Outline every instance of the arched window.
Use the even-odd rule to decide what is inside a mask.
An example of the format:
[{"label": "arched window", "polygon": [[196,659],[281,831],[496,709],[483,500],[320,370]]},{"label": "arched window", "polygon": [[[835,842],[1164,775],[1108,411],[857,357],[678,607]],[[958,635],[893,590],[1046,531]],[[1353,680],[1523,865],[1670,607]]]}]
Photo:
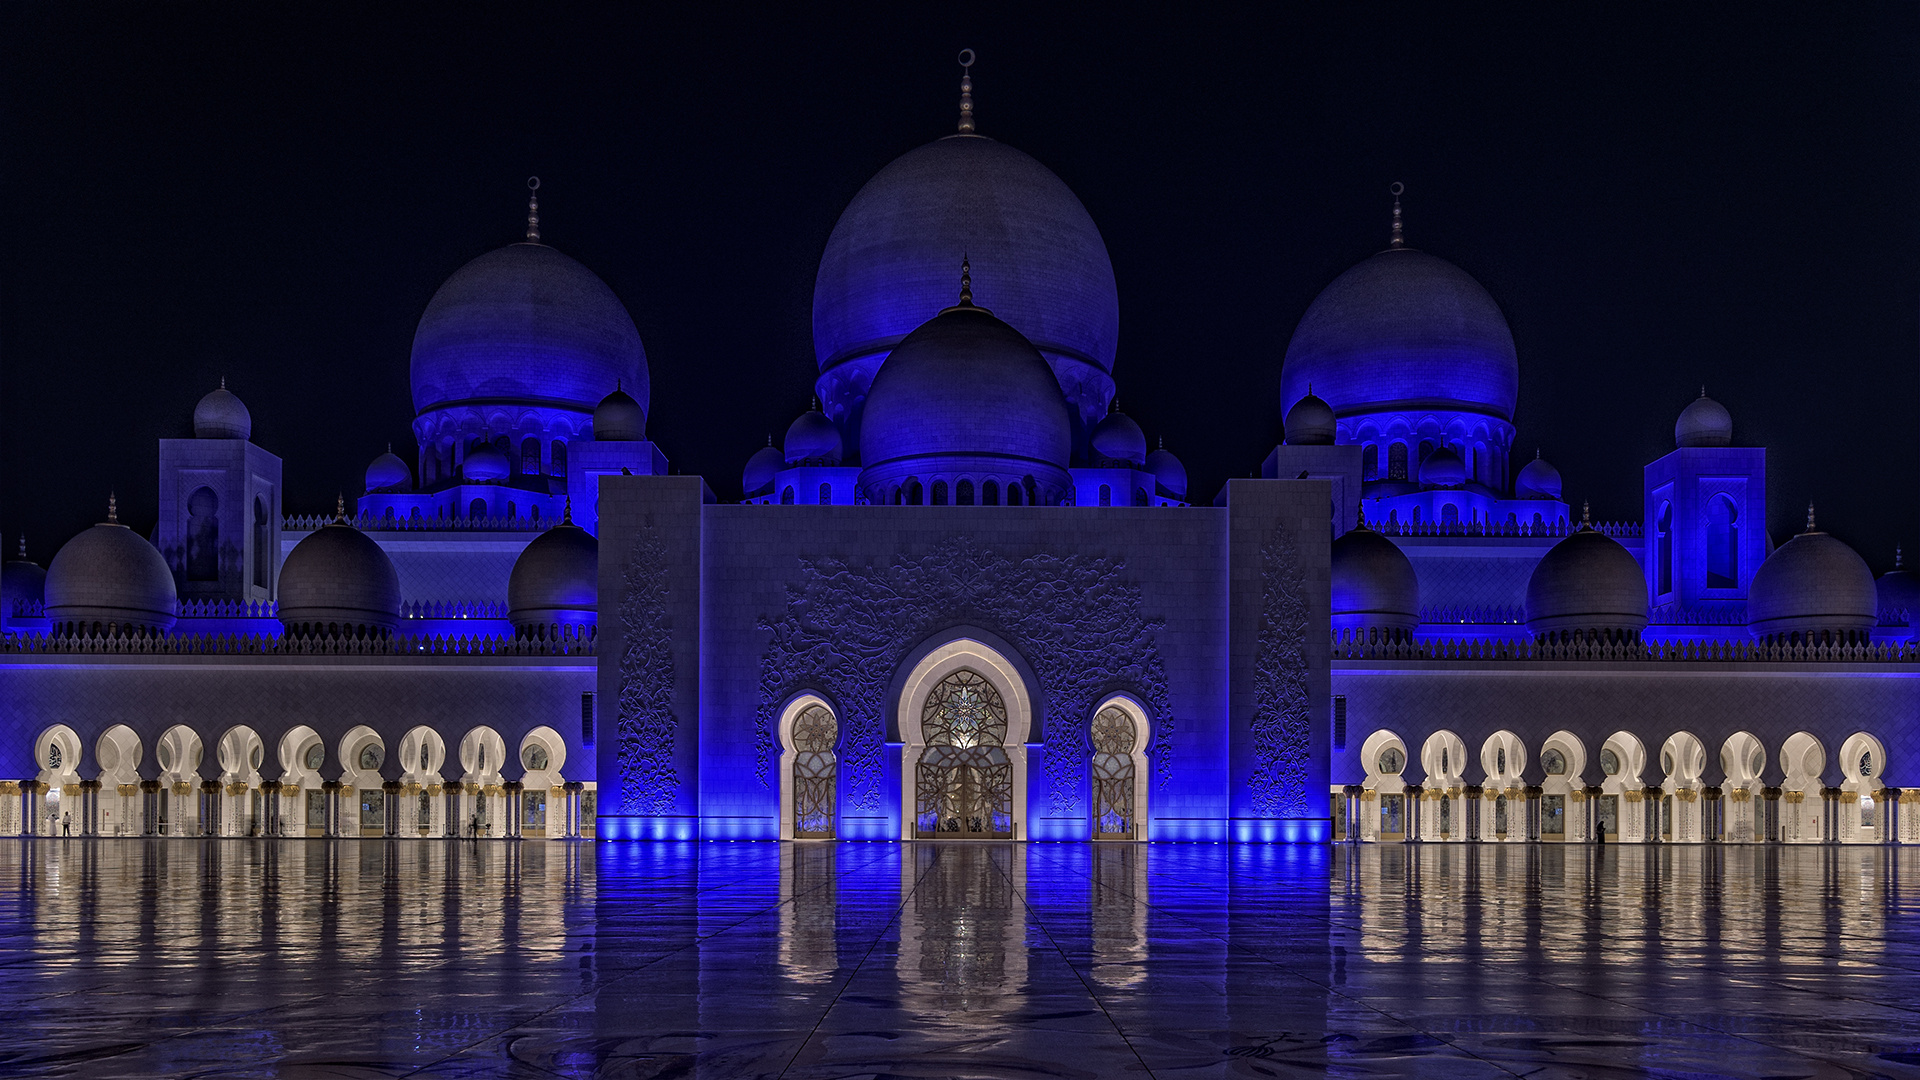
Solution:
[{"label": "arched window", "polygon": [[1010,506],[1022,505],[1022,494],[1021,489],[1017,483],[1010,483],[1006,489],[1006,504]]},{"label": "arched window", "polygon": [[1101,506],[1112,506],[1112,493],[1111,486],[1103,483],[1099,488],[1098,504]]},{"label": "arched window", "polygon": [[923,505],[923,487],[917,479],[910,479],[907,485],[907,505]]},{"label": "arched window", "polygon": [[1672,507],[1670,503],[1662,503],[1659,509],[1656,524],[1656,580],[1655,591],[1658,596],[1673,592],[1673,562]]},{"label": "arched window", "polygon": [[818,505],[830,505],[832,500],[832,493],[831,484],[827,482],[823,482],[818,486],[817,499]]},{"label": "arched window", "polygon": [[563,441],[556,440],[551,443],[550,460],[550,475],[564,479],[567,475],[567,447]]},{"label": "arched window", "polygon": [[1030,505],[1037,505],[1039,501],[1037,494],[1037,485],[1034,476],[1028,475],[1022,479],[1026,503]]},{"label": "arched window", "polygon": [[780,500],[781,505],[793,505],[796,501],[796,496],[795,489],[790,485],[784,488],[781,495]]},{"label": "arched window", "polygon": [[1388,480],[1408,480],[1408,446],[1402,442],[1394,442],[1389,448]]},{"label": "arched window", "polygon": [[1093,796],[1095,839],[1135,839],[1135,808],[1134,801],[1135,765],[1133,755],[1137,732],[1133,718],[1127,711],[1116,706],[1110,706],[1099,711],[1093,719],[1090,740],[1093,750],[1091,769]]},{"label": "arched window", "polygon": [[1378,467],[1379,449],[1377,444],[1370,443],[1363,448],[1363,479],[1370,481],[1378,479]]},{"label": "arched window", "polygon": [[955,505],[970,506],[974,504],[974,488],[971,480],[963,479],[957,482],[955,490]]},{"label": "arched window", "polygon": [[529,509],[529,517],[531,521],[537,524],[541,519],[541,510],[538,504],[532,504]]},{"label": "arched window", "polygon": [[520,472],[524,475],[531,476],[542,476],[540,446],[538,438],[529,436],[524,439],[521,446],[522,460]]},{"label": "arched window", "polygon": [[981,501],[983,505],[994,506],[999,505],[999,484],[995,481],[990,479],[983,482],[981,490]]},{"label": "arched window", "polygon": [[1150,505],[1150,499],[1148,493],[1144,487],[1135,487],[1132,505],[1139,507],[1144,507]]},{"label": "arched window", "polygon": [[948,490],[946,480],[936,480],[932,486],[932,505],[941,506],[947,505]]},{"label": "arched window", "polygon": [[484,519],[487,515],[487,506],[485,500],[481,498],[477,498],[471,501],[469,508],[469,518],[477,520]]},{"label": "arched window", "polygon": [[794,719],[791,731],[794,755],[792,763],[793,835],[797,838],[830,838],[835,836],[837,722],[833,712],[820,704],[809,704]]},{"label": "arched window", "polygon": [[186,562],[186,578],[191,581],[217,581],[219,577],[219,559],[218,498],[210,488],[203,486],[193,491],[187,501],[188,516]]},{"label": "arched window", "polygon": [[930,692],[922,711],[921,726],[926,745],[917,763],[916,835],[927,838],[1012,837],[1012,766],[1003,745],[1008,732],[1008,713],[999,690],[978,673],[964,668],[945,678]]},{"label": "arched window", "polygon": [[270,588],[271,583],[272,535],[270,512],[264,497],[257,496],[254,503],[253,524],[252,578],[254,586],[264,589]]},{"label": "arched window", "polygon": [[517,506],[515,502],[511,500],[507,503],[505,517],[510,520],[517,518]]},{"label": "arched window", "polygon": [[1442,521],[1445,526],[1452,527],[1457,526],[1460,520],[1458,507],[1454,504],[1449,503],[1442,505]]},{"label": "arched window", "polygon": [[1706,548],[1706,584],[1708,588],[1731,589],[1738,587],[1739,571],[1739,534],[1738,511],[1732,499],[1724,494],[1718,494],[1709,503],[1707,513]]}]

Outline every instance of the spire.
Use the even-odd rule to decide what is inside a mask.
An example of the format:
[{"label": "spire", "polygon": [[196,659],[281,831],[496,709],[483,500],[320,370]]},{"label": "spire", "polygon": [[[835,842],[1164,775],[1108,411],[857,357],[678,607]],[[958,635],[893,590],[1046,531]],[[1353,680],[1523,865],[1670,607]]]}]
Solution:
[{"label": "spire", "polygon": [[565,499],[563,506],[563,524],[572,524],[571,517],[571,499],[569,494]]},{"label": "spire", "polygon": [[1701,389],[1700,395],[1701,399],[1705,399],[1707,396],[1707,389],[1703,383]]},{"label": "spire", "polygon": [[338,523],[346,523],[347,517],[344,502],[344,497],[342,493],[337,493],[336,512],[335,521]]},{"label": "spire", "polygon": [[961,272],[961,284],[959,301],[957,307],[974,307],[971,287],[970,264],[968,257],[963,254],[963,260]]},{"label": "spire", "polygon": [[820,412],[821,410],[819,399],[816,393],[812,398],[811,407],[811,411],[816,412]]},{"label": "spire", "polygon": [[1582,513],[1582,528],[1591,528],[1590,511],[1590,504],[1587,500],[1583,500]]},{"label": "spire", "polygon": [[960,115],[958,129],[959,134],[971,134],[975,133],[974,109],[972,97],[972,87],[969,69],[975,61],[974,51],[968,47],[959,53],[958,60],[963,69],[961,84]]},{"label": "spire", "polygon": [[[26,538],[23,532],[18,539],[18,557],[22,560],[26,560],[28,555]],[[1899,557],[1897,548],[1896,555],[1896,566],[1898,565]]]},{"label": "spire", "polygon": [[110,491],[107,524],[118,524],[117,513],[117,494]]},{"label": "spire", "polygon": [[1806,526],[1806,531],[1810,533],[1816,531],[1814,504],[1810,501],[1808,507]]},{"label": "spire", "polygon": [[1405,247],[1400,197],[1404,190],[1404,184],[1397,181],[1390,184],[1390,191],[1393,196],[1392,219],[1392,229],[1390,245],[1390,249],[1400,249]]},{"label": "spire", "polygon": [[1541,460],[1541,450],[1538,448],[1536,448],[1536,455],[1535,460]]},{"label": "spire", "polygon": [[[1896,544],[1895,569],[1897,570],[1902,569],[1903,552],[1901,546]],[[21,539],[21,554],[24,559],[25,553],[25,539],[23,535]]]},{"label": "spire", "polygon": [[219,383],[219,390],[225,391],[226,389],[224,376],[221,376]]},{"label": "spire", "polygon": [[527,185],[530,193],[529,200],[528,222],[526,236],[528,242],[539,243],[541,239],[539,224],[537,192],[540,186],[540,179],[536,176],[528,178]]}]

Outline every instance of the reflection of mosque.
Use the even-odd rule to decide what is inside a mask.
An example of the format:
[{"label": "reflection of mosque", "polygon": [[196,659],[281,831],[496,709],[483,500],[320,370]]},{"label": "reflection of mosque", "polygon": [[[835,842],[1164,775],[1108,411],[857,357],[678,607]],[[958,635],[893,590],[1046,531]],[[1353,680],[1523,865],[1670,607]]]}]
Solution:
[{"label": "reflection of mosque", "polygon": [[1257,473],[1194,505],[1183,465],[1115,404],[1120,302],[1104,241],[1074,192],[1033,158],[979,133],[967,76],[958,131],[901,155],[858,192],[826,240],[814,289],[815,403],[746,461],[738,499],[722,502],[706,479],[674,474],[648,434],[650,369],[632,316],[601,279],[545,242],[534,201],[523,241],[477,256],[449,276],[419,317],[410,365],[414,451],[374,457],[361,494],[328,517],[287,516],[278,457],[252,442],[252,415],[223,384],[193,409],[193,438],[161,440],[158,520],[147,537],[109,518],[66,542],[44,571],[23,557],[7,563],[0,617],[0,832],[288,836],[1194,840],[1920,842],[1919,794],[1887,786],[1915,768],[1917,581],[1902,568],[1875,579],[1860,555],[1816,525],[1776,546],[1767,535],[1767,451],[1735,444],[1732,413],[1704,393],[1679,412],[1673,450],[1643,467],[1643,504],[1623,523],[1594,523],[1539,454],[1514,460],[1520,362],[1503,312],[1470,274],[1411,245],[1396,189],[1385,247],[1332,281],[1299,318],[1280,366],[1282,438]]}]

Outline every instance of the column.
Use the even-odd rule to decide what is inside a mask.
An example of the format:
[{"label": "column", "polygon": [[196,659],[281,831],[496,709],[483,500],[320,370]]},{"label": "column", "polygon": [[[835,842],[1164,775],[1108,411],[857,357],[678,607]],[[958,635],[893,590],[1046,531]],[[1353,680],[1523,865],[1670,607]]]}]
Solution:
[{"label": "column", "polygon": [[1838,815],[1840,788],[1823,786],[1821,790],[1822,804],[1822,843],[1838,843]]},{"label": "column", "polygon": [[1361,836],[1360,824],[1358,817],[1360,810],[1359,800],[1364,788],[1357,784],[1347,784],[1343,788],[1346,811],[1346,820],[1347,832],[1346,839],[1357,842]]},{"label": "column", "polygon": [[446,836],[457,837],[464,835],[466,824],[466,817],[462,811],[461,803],[462,785],[456,781],[443,785],[443,793],[445,801]]},{"label": "column", "polygon": [[280,780],[263,780],[260,786],[262,794],[262,819],[260,827],[263,836],[275,837],[281,835],[282,803],[281,784]]},{"label": "column", "polygon": [[1719,786],[1709,786],[1701,789],[1699,805],[1701,840],[1707,843],[1724,842],[1724,820],[1721,808],[1723,792]]},{"label": "column", "polygon": [[323,833],[326,838],[338,838],[340,834],[339,827],[340,820],[339,807],[341,784],[338,780],[323,781],[321,786],[324,794],[323,811]]},{"label": "column", "polygon": [[581,794],[585,785],[578,781],[569,781],[564,783],[565,797],[566,831],[564,835],[568,839],[580,839],[582,834],[581,807]]},{"label": "column", "polygon": [[1899,843],[1897,806],[1902,794],[1901,788],[1883,787],[1878,794],[1880,801],[1877,805],[1880,824],[1879,842],[1884,845]]},{"label": "column", "polygon": [[33,780],[22,782],[21,789],[23,793],[22,808],[23,831],[27,835],[39,835],[41,814],[43,813],[44,800],[43,796],[47,788],[46,784]]},{"label": "column", "polygon": [[512,839],[519,839],[521,835],[520,819],[521,809],[521,795],[525,786],[519,781],[507,781],[503,786],[505,792],[506,816],[504,835]]},{"label": "column", "polygon": [[1646,815],[1644,829],[1644,840],[1648,843],[1656,843],[1662,839],[1661,828],[1661,814],[1665,793],[1663,787],[1648,785],[1643,790],[1643,811]]},{"label": "column", "polygon": [[159,780],[141,780],[138,785],[141,796],[140,811],[141,819],[138,834],[144,836],[153,836],[157,834],[159,793],[162,785]]},{"label": "column", "polygon": [[1756,822],[1756,830],[1761,841],[1768,843],[1777,843],[1781,841],[1779,803],[1783,789],[1773,786],[1762,787],[1762,805],[1755,809],[1761,820]]},{"label": "column", "polygon": [[1584,790],[1585,799],[1586,839],[1590,842],[1605,842],[1601,832],[1602,823],[1600,810],[1601,798],[1605,791],[1600,785],[1589,785]]},{"label": "column", "polygon": [[1526,828],[1525,839],[1531,842],[1540,842],[1541,836],[1540,810],[1543,790],[1540,786],[1529,785],[1524,788],[1525,802]]},{"label": "column", "polygon": [[402,786],[398,780],[387,780],[382,783],[383,801],[383,837],[392,838],[401,835],[400,804],[400,797]]}]

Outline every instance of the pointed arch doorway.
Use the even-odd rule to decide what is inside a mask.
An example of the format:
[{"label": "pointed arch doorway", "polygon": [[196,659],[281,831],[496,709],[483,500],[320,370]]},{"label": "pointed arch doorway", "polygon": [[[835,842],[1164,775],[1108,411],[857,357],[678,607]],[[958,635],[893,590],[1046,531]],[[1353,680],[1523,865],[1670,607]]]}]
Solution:
[{"label": "pointed arch doorway", "polygon": [[902,742],[902,833],[908,839],[1021,839],[1026,813],[1026,742],[1031,726],[1031,702],[1016,669],[995,649],[964,638],[936,649],[918,663],[906,680],[898,705]]}]

